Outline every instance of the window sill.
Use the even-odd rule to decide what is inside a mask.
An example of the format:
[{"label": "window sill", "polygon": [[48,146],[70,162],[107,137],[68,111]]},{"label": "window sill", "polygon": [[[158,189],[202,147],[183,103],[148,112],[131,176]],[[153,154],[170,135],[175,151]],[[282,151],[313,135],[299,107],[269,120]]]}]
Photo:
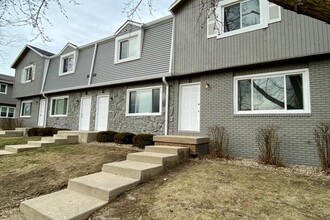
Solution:
[{"label": "window sill", "polygon": [[20,82],[23,84],[31,83],[32,81],[31,79],[30,81]]},{"label": "window sill", "polygon": [[67,115],[51,115],[48,117],[67,117]]},{"label": "window sill", "polygon": [[20,118],[31,118],[31,116],[20,116]]},{"label": "window sill", "polygon": [[115,64],[118,64],[127,62],[137,60],[141,58],[140,55],[139,57],[125,58],[127,59],[117,60],[113,63]]},{"label": "window sill", "polygon": [[162,114],[160,113],[142,113],[128,114],[126,112],[126,116],[159,116]]},{"label": "window sill", "polygon": [[59,76],[63,76],[73,74],[74,72],[75,71],[72,71],[64,73],[59,73]]},{"label": "window sill", "polygon": [[299,112],[293,113],[295,112],[284,112],[282,113],[234,113],[234,117],[310,117],[312,116],[311,112],[304,112],[306,113]]},{"label": "window sill", "polygon": [[268,27],[268,26],[267,22],[266,24],[261,24],[248,27],[233,31],[220,34],[221,35],[218,35],[217,39],[220,39],[236,35],[245,33],[257,30],[263,29]]}]

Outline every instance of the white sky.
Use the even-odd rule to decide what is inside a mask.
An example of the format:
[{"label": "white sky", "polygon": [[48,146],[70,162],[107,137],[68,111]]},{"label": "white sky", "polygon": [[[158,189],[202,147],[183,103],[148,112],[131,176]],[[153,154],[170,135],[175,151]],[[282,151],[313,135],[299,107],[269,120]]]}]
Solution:
[{"label": "white sky", "polygon": [[[53,53],[57,53],[65,46],[68,41],[78,46],[112,35],[127,19],[126,14],[122,12],[125,5],[129,0],[99,0],[95,1],[85,0],[76,0],[81,4],[77,5],[69,4],[69,1],[63,0],[63,1],[68,18],[61,14],[59,8],[55,5],[51,6],[46,16],[51,20],[52,25],[45,25],[45,33],[53,40],[49,43],[43,43],[42,40],[38,39],[31,41],[33,39],[32,28],[27,26],[21,27],[8,27],[7,33],[15,37],[16,41],[9,46],[0,48],[1,54],[4,60],[0,60],[0,73],[14,76],[14,70],[10,68],[11,65],[26,44],[30,44]],[[142,6],[139,12],[140,18],[135,16],[134,21],[145,23],[170,14],[168,10],[169,7],[175,0],[163,0],[161,1],[153,1],[154,7],[153,17],[146,8],[147,7]]]}]

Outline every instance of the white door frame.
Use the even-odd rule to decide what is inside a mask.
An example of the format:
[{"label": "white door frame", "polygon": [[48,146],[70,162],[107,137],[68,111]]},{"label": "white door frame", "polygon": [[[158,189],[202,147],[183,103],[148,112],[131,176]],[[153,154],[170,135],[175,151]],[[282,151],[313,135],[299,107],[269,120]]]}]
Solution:
[{"label": "white door frame", "polygon": [[[92,102],[92,97],[90,96],[83,96],[82,98],[81,96],[80,106],[79,121],[79,130],[81,130],[81,124],[82,126],[81,122],[83,121],[81,121],[82,117],[81,118],[83,107],[82,109],[83,105],[83,99],[90,99]],[[91,112],[91,108],[90,107],[89,112]],[[89,120],[89,125],[90,123],[90,118]],[[89,128],[88,129],[89,131]]]},{"label": "white door frame", "polygon": [[[40,99],[39,102],[39,108],[38,117],[38,121],[37,123],[38,127],[45,127],[46,122],[45,118],[46,119],[47,112],[46,108],[47,100],[45,99]],[[41,121],[40,119],[41,107],[42,107],[43,107],[44,111],[43,109],[43,116]],[[43,106],[42,106],[42,102],[43,102]]]},{"label": "white door frame", "polygon": [[[108,95],[99,95],[97,96],[96,107],[96,111],[95,115],[96,113],[95,122],[95,131],[97,131],[97,129],[98,123],[97,125],[98,119],[98,111],[99,109],[98,110],[99,102],[99,98],[106,97],[108,98],[108,107],[107,111],[109,114],[108,108],[109,110],[109,103],[110,105],[109,100],[110,96]],[[108,118],[107,119],[108,121]],[[108,122],[107,123],[108,125]]]},{"label": "white door frame", "polygon": [[[178,126],[178,131],[191,132],[200,132],[200,101],[201,87],[201,83],[199,82],[195,82],[197,83],[188,83],[180,84],[179,87],[179,109]],[[181,129],[181,118],[182,118],[181,114],[182,96],[182,87],[189,86],[195,86],[193,85],[198,85],[199,87],[198,102],[199,100],[198,121],[198,129],[196,131],[184,130]]]}]

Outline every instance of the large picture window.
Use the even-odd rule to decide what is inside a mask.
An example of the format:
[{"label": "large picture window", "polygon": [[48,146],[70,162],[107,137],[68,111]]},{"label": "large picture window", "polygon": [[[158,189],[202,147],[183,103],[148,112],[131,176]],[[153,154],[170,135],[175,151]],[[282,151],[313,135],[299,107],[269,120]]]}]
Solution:
[{"label": "large picture window", "polygon": [[127,95],[127,115],[159,115],[161,112],[161,87],[151,87],[149,88],[144,88],[140,89],[128,90]]},{"label": "large picture window", "polygon": [[15,113],[15,109],[16,108],[12,107],[1,106],[0,109],[0,118],[13,118]]},{"label": "large picture window", "polygon": [[68,104],[68,97],[55,97],[51,99],[51,116],[67,116]]},{"label": "large picture window", "polygon": [[298,70],[255,75],[239,77],[235,77],[235,113],[241,113],[245,114],[256,113],[306,113],[310,112],[309,81],[309,76],[307,68],[306,69]]},{"label": "large picture window", "polygon": [[22,101],[21,106],[21,112],[20,116],[23,117],[31,117],[32,109],[32,101]]}]

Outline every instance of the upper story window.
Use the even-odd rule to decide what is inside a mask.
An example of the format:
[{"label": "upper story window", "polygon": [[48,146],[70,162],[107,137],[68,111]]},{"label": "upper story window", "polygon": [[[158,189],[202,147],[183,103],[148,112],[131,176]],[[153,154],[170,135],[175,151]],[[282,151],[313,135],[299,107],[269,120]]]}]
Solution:
[{"label": "upper story window", "polygon": [[6,94],[7,92],[7,84],[1,84],[0,82],[0,94]]},{"label": "upper story window", "polygon": [[12,107],[1,106],[0,111],[0,117],[3,118],[13,118],[15,114],[15,109],[16,108]]},{"label": "upper story window", "polygon": [[294,70],[262,74],[234,77],[234,86],[235,114],[265,114],[269,113],[273,114],[282,113],[310,113],[309,74],[308,69],[303,69],[299,70]]},{"label": "upper story window", "polygon": [[76,51],[75,51],[68,53],[61,56],[60,59],[59,75],[65,75],[70,74],[75,72],[76,62],[76,58],[77,54]]},{"label": "upper story window", "polygon": [[142,31],[140,30],[138,31],[132,32],[118,37],[116,38],[115,47],[115,63],[119,63],[138,59],[141,57],[141,39]]},{"label": "upper story window", "polygon": [[162,87],[158,86],[156,87],[152,87],[135,89],[131,89],[127,90],[127,100],[126,115],[160,115],[161,113],[161,88]]},{"label": "upper story window", "polygon": [[23,117],[31,117],[32,111],[32,100],[28,100],[30,101],[22,101],[21,104],[21,111],[20,116]]},{"label": "upper story window", "polygon": [[35,73],[35,65],[30,65],[26,67],[22,70],[21,79],[21,83],[28,83],[32,81],[33,79],[34,81]]},{"label": "upper story window", "polygon": [[[208,38],[218,36],[218,38],[226,37],[267,27],[269,23],[277,22],[281,20],[281,12],[280,7],[275,4],[270,3],[266,0],[224,0],[219,2],[215,15],[212,13],[208,18],[208,30],[207,34]],[[211,13],[213,9],[210,9]]]},{"label": "upper story window", "polygon": [[51,98],[51,114],[49,115],[58,117],[61,116],[67,116],[68,106],[68,97],[66,96],[64,97],[55,97]]}]

